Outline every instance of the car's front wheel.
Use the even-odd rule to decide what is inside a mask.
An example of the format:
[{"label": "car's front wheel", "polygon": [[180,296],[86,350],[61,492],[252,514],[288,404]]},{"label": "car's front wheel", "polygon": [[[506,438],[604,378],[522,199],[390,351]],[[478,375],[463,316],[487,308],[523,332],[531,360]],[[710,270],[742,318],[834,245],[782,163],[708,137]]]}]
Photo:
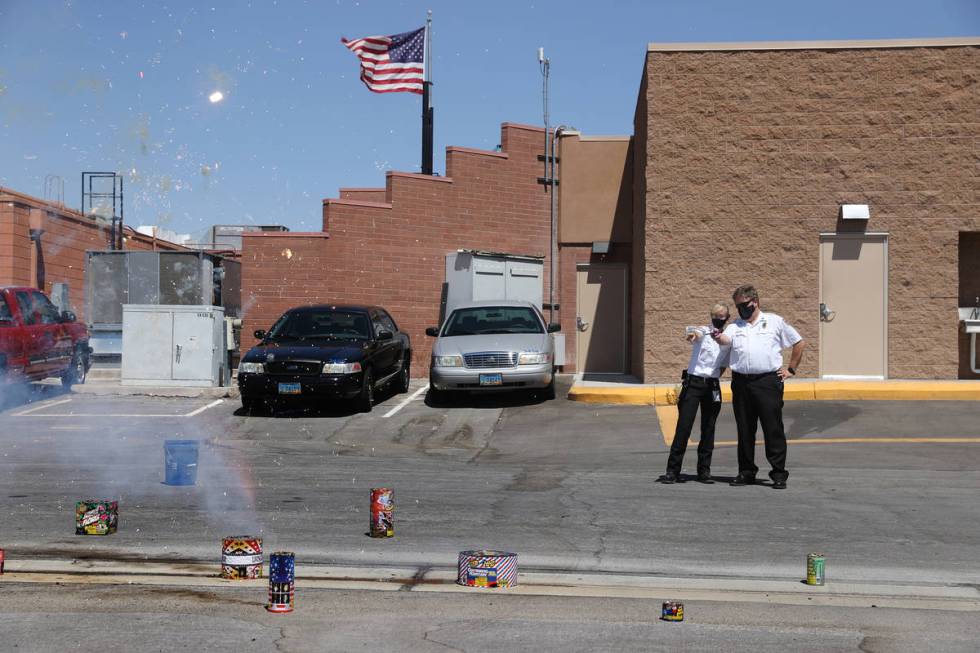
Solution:
[{"label": "car's front wheel", "polygon": [[262,400],[251,396],[242,395],[241,400],[243,409],[246,413],[251,414],[259,411],[262,407]]},{"label": "car's front wheel", "polygon": [[69,368],[62,374],[61,379],[64,388],[69,389],[74,385],[84,384],[87,377],[87,357],[81,348],[75,348]]},{"label": "car's front wheel", "polygon": [[372,411],[374,400],[374,383],[373,376],[370,369],[365,369],[363,373],[362,386],[360,393],[357,397],[356,404],[359,411],[366,413]]}]

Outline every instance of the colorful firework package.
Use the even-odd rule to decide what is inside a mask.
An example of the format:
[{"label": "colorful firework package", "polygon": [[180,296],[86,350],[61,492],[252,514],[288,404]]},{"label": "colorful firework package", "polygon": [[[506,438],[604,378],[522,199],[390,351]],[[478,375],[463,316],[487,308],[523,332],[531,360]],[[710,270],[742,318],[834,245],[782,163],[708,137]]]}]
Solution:
[{"label": "colorful firework package", "polygon": [[370,537],[393,537],[394,533],[393,522],[393,490],[388,488],[372,488],[370,502]]},{"label": "colorful firework package", "polygon": [[464,586],[486,588],[511,587],[516,585],[517,575],[517,554],[499,551],[488,550],[460,551],[458,561],[458,576],[457,583]]},{"label": "colorful firework package", "polygon": [[76,502],[76,534],[83,535],[107,535],[116,532],[118,520],[118,502],[113,500],[104,500],[90,499]]},{"label": "colorful firework package", "polygon": [[266,607],[269,612],[283,613],[292,612],[294,608],[295,586],[295,556],[293,552],[280,552],[270,554],[269,591],[269,602]]},{"label": "colorful firework package", "polygon": [[262,539],[253,535],[224,537],[222,544],[222,554],[221,577],[230,580],[241,580],[261,578],[263,562]]}]

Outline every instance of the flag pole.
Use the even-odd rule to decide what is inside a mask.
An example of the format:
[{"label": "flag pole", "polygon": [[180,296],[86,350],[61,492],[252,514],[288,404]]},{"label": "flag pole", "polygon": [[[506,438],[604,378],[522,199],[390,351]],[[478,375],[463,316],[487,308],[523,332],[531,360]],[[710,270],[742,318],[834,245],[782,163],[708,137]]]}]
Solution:
[{"label": "flag pole", "polygon": [[423,99],[422,120],[422,174],[433,175],[433,155],[434,109],[431,105],[431,39],[432,11],[428,9],[425,33],[424,61]]}]

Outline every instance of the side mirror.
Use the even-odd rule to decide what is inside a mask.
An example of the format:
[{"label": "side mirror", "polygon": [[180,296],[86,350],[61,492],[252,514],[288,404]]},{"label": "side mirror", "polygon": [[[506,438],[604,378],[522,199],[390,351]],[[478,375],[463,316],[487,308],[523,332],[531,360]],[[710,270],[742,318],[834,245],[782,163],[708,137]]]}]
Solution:
[{"label": "side mirror", "polygon": [[429,327],[425,329],[425,335],[432,337],[438,337],[439,333],[439,327]]},{"label": "side mirror", "polygon": [[72,312],[67,310],[62,312],[60,317],[62,322],[75,322],[77,319],[76,315]]},{"label": "side mirror", "polygon": [[253,334],[256,339],[260,340],[264,340],[267,334],[268,333],[264,330],[255,330]]},{"label": "side mirror", "polygon": [[393,339],[393,334],[388,331],[382,331],[377,333],[376,338],[379,341],[385,341]]},{"label": "side mirror", "polygon": [[558,323],[550,323],[547,328],[547,332],[549,333],[553,333],[561,331],[561,325]]}]

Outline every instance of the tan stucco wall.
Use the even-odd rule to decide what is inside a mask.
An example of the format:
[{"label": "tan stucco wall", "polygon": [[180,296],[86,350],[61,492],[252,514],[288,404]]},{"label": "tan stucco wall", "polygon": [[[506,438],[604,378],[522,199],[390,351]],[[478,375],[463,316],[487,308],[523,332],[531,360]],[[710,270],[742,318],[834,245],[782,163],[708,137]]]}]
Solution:
[{"label": "tan stucco wall", "polygon": [[581,137],[576,134],[560,137],[559,236],[562,243],[588,243],[599,241],[626,243],[632,241],[632,155],[629,137]]},{"label": "tan stucco wall", "polygon": [[682,335],[684,325],[703,322],[711,302],[728,296],[738,283],[756,283],[765,308],[783,315],[800,330],[810,345],[800,375],[817,377],[819,233],[837,231],[839,203],[867,203],[872,209],[867,231],[889,233],[888,366],[890,378],[957,378],[959,369],[958,286],[958,244],[960,231],[980,231],[980,50],[977,46],[939,47],[709,51],[652,51],[647,54],[645,104],[645,175],[643,376],[646,381],[673,381],[690,353]]}]

